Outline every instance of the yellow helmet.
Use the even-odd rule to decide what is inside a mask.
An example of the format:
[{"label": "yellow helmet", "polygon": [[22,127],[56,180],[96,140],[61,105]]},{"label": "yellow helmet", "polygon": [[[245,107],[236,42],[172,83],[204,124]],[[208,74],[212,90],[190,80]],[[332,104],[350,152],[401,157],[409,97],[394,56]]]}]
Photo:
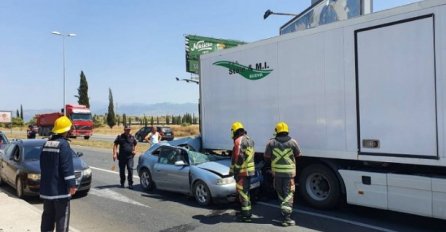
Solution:
[{"label": "yellow helmet", "polygon": [[275,128],[275,132],[278,133],[286,132],[287,133],[289,132],[288,125],[284,122],[283,121],[278,123],[277,123]]},{"label": "yellow helmet", "polygon": [[61,116],[55,121],[54,126],[52,130],[53,133],[57,134],[61,134],[67,132],[71,129],[72,125],[72,123],[69,118],[65,116]]},{"label": "yellow helmet", "polygon": [[238,121],[236,122],[234,122],[231,127],[231,136],[233,137],[235,136],[235,132],[240,129],[243,129],[244,127],[242,123]]}]

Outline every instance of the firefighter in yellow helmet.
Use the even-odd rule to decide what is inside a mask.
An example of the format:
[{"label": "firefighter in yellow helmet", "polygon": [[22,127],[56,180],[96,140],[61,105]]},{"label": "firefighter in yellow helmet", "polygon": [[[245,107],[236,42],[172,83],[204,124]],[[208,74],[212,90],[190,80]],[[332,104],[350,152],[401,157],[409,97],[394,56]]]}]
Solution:
[{"label": "firefighter in yellow helmet", "polygon": [[233,122],[231,129],[231,135],[234,142],[234,146],[232,152],[230,172],[231,176],[233,174],[236,181],[236,191],[238,195],[239,201],[241,205],[240,220],[244,222],[251,222],[251,204],[249,191],[250,189],[250,177],[255,175],[254,152],[255,154],[254,146],[254,142],[247,134],[241,122]]},{"label": "firefighter in yellow helmet", "polygon": [[68,134],[72,127],[72,123],[69,118],[65,116],[60,116],[55,122],[52,131],[54,133],[44,145],[40,157],[41,180],[40,181],[40,196],[43,200],[43,211],[41,219],[41,231],[53,231],[55,226],[56,231],[68,231],[69,227],[70,209],[70,198],[77,192],[77,187],[73,164],[73,157],[75,153],[71,148],[67,140]]},{"label": "firefighter in yellow helmet", "polygon": [[296,174],[296,158],[301,155],[301,151],[297,142],[297,141],[289,136],[289,132],[288,125],[284,122],[278,122],[275,127],[276,137],[269,140],[264,155],[265,160],[271,161],[272,172],[274,179],[274,187],[281,202],[280,206],[283,217],[282,226],[291,226],[295,225],[295,221],[291,219],[291,215],[293,208],[293,200],[295,188],[294,178]]}]

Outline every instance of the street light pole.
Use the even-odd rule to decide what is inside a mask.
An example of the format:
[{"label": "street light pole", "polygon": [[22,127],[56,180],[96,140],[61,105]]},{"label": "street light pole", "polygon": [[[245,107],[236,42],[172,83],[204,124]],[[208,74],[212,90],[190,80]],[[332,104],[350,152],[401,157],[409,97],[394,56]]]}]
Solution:
[{"label": "street light pole", "polygon": [[73,37],[77,35],[73,33],[65,34],[63,34],[57,31],[53,31],[52,34],[54,35],[61,36],[62,38],[62,44],[63,62],[63,109],[62,107],[65,117],[66,115],[66,108],[65,110],[66,102],[66,92],[65,94],[66,88],[66,80],[65,61],[65,41],[65,37]]}]

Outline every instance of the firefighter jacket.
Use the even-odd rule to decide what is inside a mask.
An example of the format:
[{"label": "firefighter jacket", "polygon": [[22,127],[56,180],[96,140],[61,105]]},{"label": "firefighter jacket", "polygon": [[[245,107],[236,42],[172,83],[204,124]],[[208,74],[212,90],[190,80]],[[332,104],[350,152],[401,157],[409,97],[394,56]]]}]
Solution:
[{"label": "firefighter jacket", "polygon": [[296,158],[301,154],[300,149],[297,141],[293,139],[289,136],[281,136],[271,139],[268,143],[264,155],[265,160],[271,160],[271,165],[272,171],[274,176],[281,177],[295,177],[296,173]]},{"label": "firefighter jacket", "polygon": [[73,156],[75,155],[68,142],[65,138],[58,136],[54,136],[44,144],[40,159],[41,178],[40,185],[40,197],[44,199],[51,200],[66,198],[70,198],[69,188],[76,186],[73,163]]},{"label": "firefighter jacket", "polygon": [[254,176],[255,174],[254,154],[255,154],[254,146],[254,142],[251,138],[246,135],[243,135],[234,140],[234,145],[232,153],[231,162],[230,172],[237,176]]}]

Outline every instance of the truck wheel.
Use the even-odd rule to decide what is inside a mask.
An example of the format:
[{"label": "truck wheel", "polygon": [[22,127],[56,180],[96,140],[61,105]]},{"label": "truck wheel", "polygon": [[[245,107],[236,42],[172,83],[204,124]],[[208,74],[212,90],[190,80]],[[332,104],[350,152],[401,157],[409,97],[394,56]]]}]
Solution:
[{"label": "truck wheel", "polygon": [[84,139],[87,140],[91,137],[89,136],[84,136]]},{"label": "truck wheel", "polygon": [[312,206],[317,208],[326,209],[332,208],[336,206],[340,198],[340,185],[338,180],[335,174],[328,168],[324,165],[320,164],[312,164],[304,169],[299,177],[299,189],[301,194],[306,201]]}]

